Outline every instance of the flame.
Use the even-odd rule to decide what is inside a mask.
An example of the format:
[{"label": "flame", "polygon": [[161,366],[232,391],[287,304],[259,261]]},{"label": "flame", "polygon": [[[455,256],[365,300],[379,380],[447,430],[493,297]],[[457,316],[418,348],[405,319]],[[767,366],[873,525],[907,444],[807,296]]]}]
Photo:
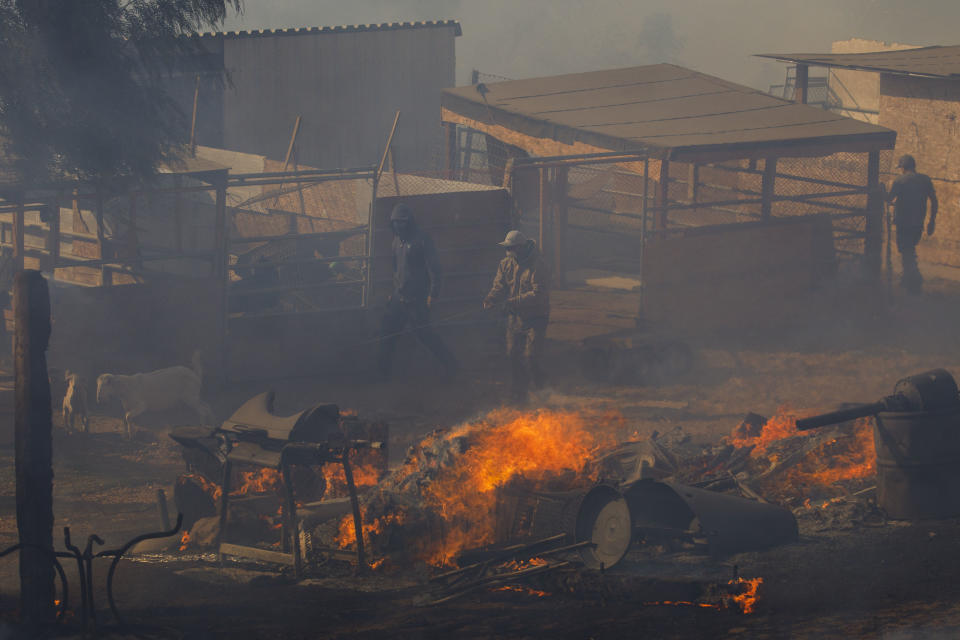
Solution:
[{"label": "flame", "polygon": [[[343,465],[330,463],[323,466],[322,471],[326,484],[325,496],[328,498],[345,497],[349,494]],[[357,464],[351,459],[354,484],[357,489],[368,488],[376,485],[382,475],[380,469],[372,463]]]},{"label": "flame", "polygon": [[[828,486],[841,481],[866,478],[875,474],[876,468],[872,418],[861,418],[854,422],[852,436],[832,439],[824,443],[781,476],[781,482],[795,486]],[[738,427],[726,441],[737,448],[753,447],[750,455],[753,459],[767,454],[772,464],[777,461],[776,455],[767,453],[775,443],[788,438],[799,437],[809,437],[813,435],[796,430],[796,420],[816,412],[799,412],[784,406],[764,424],[758,436],[745,433]]]},{"label": "flame", "polygon": [[757,599],[757,593],[760,585],[763,584],[763,577],[748,579],[738,578],[729,582],[730,585],[743,585],[743,592],[737,595],[732,596],[732,601],[740,607],[741,611],[745,614],[750,614],[754,612]]},{"label": "flame", "polygon": [[718,610],[722,608],[721,605],[712,603],[695,603],[691,601],[672,601],[666,600],[664,601],[643,602],[644,606],[694,606],[704,608],[716,609]]},{"label": "flame", "polygon": [[222,490],[221,486],[209,480],[203,475],[195,473],[181,475],[178,479],[177,483],[185,483],[189,480],[192,481],[211,497],[215,503],[222,497]]},{"label": "flame", "polygon": [[184,530],[181,537],[179,551],[184,551],[188,548],[190,540],[190,535],[188,530]]},{"label": "flame", "polygon": [[239,473],[240,481],[240,485],[229,494],[232,496],[242,496],[252,494],[260,494],[274,492],[278,491],[282,485],[282,478],[280,472],[275,469],[266,467],[250,471],[243,471]]},{"label": "flame", "polygon": [[549,592],[534,589],[529,587],[518,585],[511,585],[509,584],[498,587],[492,588],[491,591],[506,591],[522,593],[528,595],[532,595],[538,597],[543,597],[551,595]]},{"label": "flame", "polygon": [[[426,450],[439,438],[464,439],[467,448],[452,462],[411,458],[389,480],[394,486],[404,486],[408,481],[420,487],[423,507],[439,519],[439,526],[432,527],[432,540],[417,540],[416,555],[433,566],[449,566],[461,551],[495,543],[497,489],[520,479],[536,488],[569,476],[582,484],[597,478],[589,463],[596,452],[617,442],[616,434],[622,431],[623,419],[620,415],[542,409],[531,412],[501,409],[489,413],[483,418],[443,434],[433,434],[421,443],[420,450]],[[389,524],[403,521],[404,513],[364,514],[363,534],[366,542],[368,534],[386,530]],[[341,524],[337,542],[344,548],[356,542],[352,518],[348,516]],[[440,465],[431,482],[419,482],[423,468],[430,464]]]}]

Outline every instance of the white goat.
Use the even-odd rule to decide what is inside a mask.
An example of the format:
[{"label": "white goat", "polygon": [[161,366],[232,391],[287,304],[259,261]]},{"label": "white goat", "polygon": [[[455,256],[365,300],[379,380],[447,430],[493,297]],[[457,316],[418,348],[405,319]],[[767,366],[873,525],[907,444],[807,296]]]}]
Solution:
[{"label": "white goat", "polygon": [[114,397],[118,398],[124,410],[124,423],[125,433],[128,438],[132,436],[132,419],[144,413],[169,409],[184,405],[194,410],[206,424],[213,424],[214,417],[210,407],[200,399],[202,380],[202,370],[199,352],[195,352],[192,361],[193,369],[183,366],[175,366],[150,372],[131,375],[103,374],[97,378],[97,402],[102,403]]},{"label": "white goat", "polygon": [[87,390],[79,375],[65,370],[64,380],[68,385],[63,400],[62,409],[63,425],[68,432],[72,432],[77,418],[80,422],[80,432],[89,433],[89,423],[87,405]]}]

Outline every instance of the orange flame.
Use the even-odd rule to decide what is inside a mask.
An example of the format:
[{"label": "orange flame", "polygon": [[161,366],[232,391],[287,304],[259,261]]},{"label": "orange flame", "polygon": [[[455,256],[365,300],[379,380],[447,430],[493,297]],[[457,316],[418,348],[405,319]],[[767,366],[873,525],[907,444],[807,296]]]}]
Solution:
[{"label": "orange flame", "polygon": [[181,475],[177,483],[185,483],[189,480],[196,484],[216,502],[222,497],[222,490],[221,486],[209,480],[203,475],[195,473]]},{"label": "orange flame", "polygon": [[[322,471],[326,484],[325,496],[329,498],[342,497],[348,496],[348,492],[345,473],[342,465],[330,463],[323,466]],[[368,488],[376,485],[380,479],[381,471],[373,464],[368,463],[356,465],[351,459],[354,484],[357,489]]]},{"label": "orange flame", "polygon": [[282,485],[282,478],[280,472],[276,469],[264,467],[253,471],[243,471],[239,473],[240,479],[240,484],[235,490],[231,491],[231,496],[242,496],[252,494],[260,494],[274,492],[278,490]]},{"label": "orange flame", "polygon": [[718,610],[722,608],[721,605],[713,603],[695,603],[691,601],[672,601],[666,600],[664,601],[644,602],[644,606],[694,606],[704,608],[716,609]]},{"label": "orange flame", "polygon": [[492,588],[492,591],[506,591],[522,593],[528,595],[532,595],[538,597],[543,597],[551,595],[549,592],[538,590],[525,586],[508,584],[498,587]]},{"label": "orange flame", "polygon": [[728,583],[732,585],[745,585],[742,593],[732,597],[732,601],[738,606],[744,614],[750,614],[754,612],[757,600],[757,593],[760,585],[763,584],[763,577],[749,579],[739,578]]},{"label": "orange flame", "polygon": [[[848,438],[836,438],[826,442],[782,476],[786,482],[795,486],[804,485],[828,486],[841,481],[865,478],[875,474],[876,466],[872,427],[872,418],[862,418],[855,421],[852,436]],[[735,430],[726,441],[737,448],[753,446],[750,456],[755,458],[766,454],[774,443],[788,438],[808,436],[805,432],[797,431],[796,420],[815,412],[798,412],[783,406],[777,413],[764,424],[759,435],[752,436]],[[775,455],[770,459],[775,462]]]},{"label": "orange flame", "polygon": [[179,551],[184,551],[188,548],[190,540],[190,535],[188,530],[184,530],[181,537]]},{"label": "orange flame", "polygon": [[[480,420],[463,425],[449,433],[429,436],[421,446],[425,447],[438,438],[465,438],[468,443],[466,450],[457,456],[456,463],[440,468],[435,478],[422,489],[423,504],[442,521],[434,539],[423,541],[423,547],[416,550],[422,559],[433,566],[447,566],[464,549],[480,547],[495,542],[497,489],[519,478],[537,487],[570,475],[581,484],[595,478],[588,465],[597,450],[616,444],[616,435],[623,430],[623,418],[616,414],[602,415],[580,412],[543,409],[527,413],[501,408]],[[365,514],[364,535],[385,529],[388,524],[403,518],[403,514],[388,514],[372,519]],[[391,477],[398,485],[421,470],[419,460],[410,460]],[[338,543],[344,547],[356,543],[351,516],[341,523]]]}]

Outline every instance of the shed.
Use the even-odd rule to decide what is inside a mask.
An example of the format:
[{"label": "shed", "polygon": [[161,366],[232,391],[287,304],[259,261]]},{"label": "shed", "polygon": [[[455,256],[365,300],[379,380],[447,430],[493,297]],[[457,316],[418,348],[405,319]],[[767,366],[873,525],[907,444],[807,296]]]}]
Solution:
[{"label": "shed", "polygon": [[855,74],[877,78],[875,95],[870,97],[876,105],[876,119],[879,124],[897,132],[896,154],[911,154],[916,158],[918,170],[932,177],[941,205],[935,235],[922,241],[917,249],[921,260],[929,266],[938,265],[937,274],[960,279],[960,203],[960,163],[956,160],[954,151],[960,141],[960,129],[957,124],[960,117],[960,45],[852,53],[768,53],[760,56],[797,65],[798,78],[805,76],[808,67],[824,67],[835,73]]},{"label": "shed", "polygon": [[673,323],[675,319],[717,320],[716,308],[740,307],[723,322],[738,326],[770,305],[759,292],[777,292],[778,298],[808,288],[831,269],[835,251],[853,254],[872,273],[880,272],[882,239],[881,202],[871,195],[879,182],[880,152],[895,147],[895,131],[780,98],[680,66],[662,64],[461,87],[442,91],[442,118],[448,129],[448,170],[455,174],[465,160],[455,128],[465,128],[486,137],[488,151],[500,148],[511,158],[500,161],[520,208],[520,223],[534,224],[545,251],[552,256],[560,284],[568,268],[634,269],[642,274],[643,314]]},{"label": "shed", "polygon": [[[422,169],[437,161],[443,143],[437,123],[440,89],[455,85],[455,38],[463,33],[457,20],[428,21],[221,32],[184,36],[193,54],[178,60],[168,83],[168,91],[189,119],[196,99],[196,141],[204,145],[283,160],[298,116],[302,119],[297,137],[298,163],[324,169],[375,165],[385,145],[396,110],[403,114],[394,142],[397,163],[408,169]],[[223,70],[228,74],[226,83],[220,76]]]}]

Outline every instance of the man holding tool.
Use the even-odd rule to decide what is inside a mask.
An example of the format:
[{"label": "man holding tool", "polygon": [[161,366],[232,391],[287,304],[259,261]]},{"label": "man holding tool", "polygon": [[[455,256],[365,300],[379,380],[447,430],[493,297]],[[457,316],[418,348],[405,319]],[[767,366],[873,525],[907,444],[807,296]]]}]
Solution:
[{"label": "man holding tool", "polygon": [[930,217],[926,227],[928,237],[933,235],[938,207],[938,200],[931,180],[928,175],[916,173],[916,160],[910,155],[903,155],[898,160],[897,167],[901,169],[902,174],[893,183],[889,191],[882,194],[887,202],[894,202],[894,224],[896,228],[896,240],[898,249],[901,255],[903,272],[901,284],[910,294],[921,294],[923,279],[918,267],[916,247],[922,236],[927,210],[927,200],[930,200]]},{"label": "man holding tool", "polygon": [[529,240],[518,229],[507,232],[504,242],[498,243],[505,248],[507,255],[501,261],[491,289],[483,303],[484,310],[503,304],[508,314],[506,337],[506,347],[512,370],[511,394],[515,402],[522,404],[526,402],[531,381],[536,389],[543,385],[543,375],[539,365],[550,312],[549,291],[550,273],[533,240]]},{"label": "man holding tool", "polygon": [[410,207],[403,203],[397,203],[391,213],[391,225],[394,235],[392,249],[394,291],[388,302],[382,322],[378,363],[381,376],[385,381],[390,379],[397,340],[408,324],[420,342],[440,361],[448,378],[455,377],[458,370],[457,360],[430,325],[430,306],[439,293],[441,276],[441,269],[432,237],[416,224]]}]

